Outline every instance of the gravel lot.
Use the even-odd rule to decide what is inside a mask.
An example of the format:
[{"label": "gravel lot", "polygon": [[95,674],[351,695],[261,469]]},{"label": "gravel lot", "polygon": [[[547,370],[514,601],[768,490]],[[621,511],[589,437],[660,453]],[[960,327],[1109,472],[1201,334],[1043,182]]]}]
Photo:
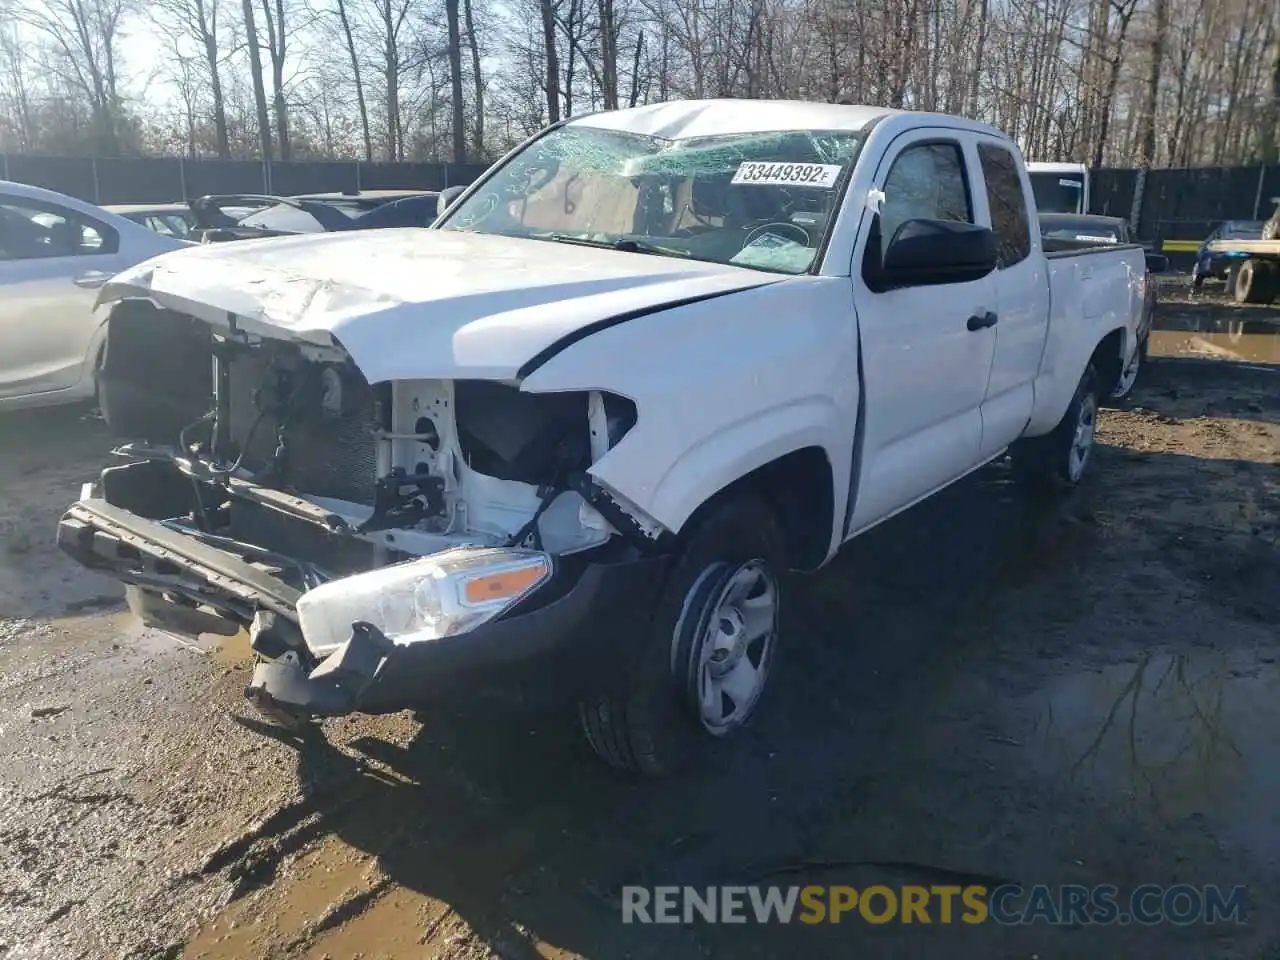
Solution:
[{"label": "gravel lot", "polygon": [[[515,703],[459,698],[424,715],[341,720],[300,738],[261,724],[240,698],[251,668],[243,640],[192,647],[130,625],[117,584],[79,570],[51,546],[55,520],[109,449],[103,425],[75,409],[0,418],[0,958],[96,958],[739,957],[1038,957],[1273,958],[1280,954],[1280,700],[1280,325],[1280,312],[1185,297],[1168,287],[1152,362],[1129,405],[1104,416],[1092,481],[1068,500],[1050,505],[1019,496],[996,465],[856,541],[827,571],[792,585],[784,678],[747,736],[714,770],[671,784],[619,781],[588,756],[568,717]],[[1246,926],[1064,928],[976,926],[623,926],[617,900],[622,884],[959,883],[1245,883],[1251,892]]]}]

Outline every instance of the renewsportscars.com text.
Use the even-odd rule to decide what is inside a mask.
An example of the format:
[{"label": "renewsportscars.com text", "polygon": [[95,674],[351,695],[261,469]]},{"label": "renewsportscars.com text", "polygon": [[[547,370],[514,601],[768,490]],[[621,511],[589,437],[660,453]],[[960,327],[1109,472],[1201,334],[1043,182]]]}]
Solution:
[{"label": "renewsportscars.com text", "polygon": [[1247,890],[1244,886],[1140,885],[1123,895],[1117,886],[1047,885],[1022,886],[1010,884],[992,888],[979,885],[836,886],[623,887],[622,892],[623,923],[791,923],[814,924],[852,922],[875,924],[1046,924],[1050,925],[1175,924],[1246,923]]}]

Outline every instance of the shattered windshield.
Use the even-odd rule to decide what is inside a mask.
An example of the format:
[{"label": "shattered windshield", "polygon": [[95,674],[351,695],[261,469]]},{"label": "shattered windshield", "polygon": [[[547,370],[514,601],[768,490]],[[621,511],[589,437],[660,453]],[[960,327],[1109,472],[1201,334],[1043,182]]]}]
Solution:
[{"label": "shattered windshield", "polygon": [[548,133],[505,164],[449,216],[442,228],[575,244],[737,265],[797,275],[812,268],[833,222],[862,137],[854,131],[793,131],[669,140],[646,135],[570,125]]}]

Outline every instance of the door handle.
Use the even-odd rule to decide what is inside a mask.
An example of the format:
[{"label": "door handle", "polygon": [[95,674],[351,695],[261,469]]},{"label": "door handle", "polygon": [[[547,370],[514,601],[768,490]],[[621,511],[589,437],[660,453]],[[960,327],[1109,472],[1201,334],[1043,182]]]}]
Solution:
[{"label": "door handle", "polygon": [[976,331],[995,326],[998,321],[998,315],[989,311],[984,314],[970,316],[967,321],[967,329],[970,331]]},{"label": "door handle", "polygon": [[111,275],[105,272],[99,271],[89,271],[73,278],[73,284],[78,287],[90,289],[102,287],[109,280]]}]

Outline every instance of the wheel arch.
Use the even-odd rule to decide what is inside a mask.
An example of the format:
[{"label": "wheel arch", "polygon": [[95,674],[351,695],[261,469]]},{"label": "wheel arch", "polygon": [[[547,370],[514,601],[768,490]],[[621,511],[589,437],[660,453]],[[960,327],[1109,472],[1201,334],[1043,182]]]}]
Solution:
[{"label": "wheel arch", "polygon": [[830,555],[835,519],[835,485],[831,459],[826,448],[811,444],[797,448],[763,463],[717,490],[692,513],[681,528],[681,536],[688,536],[698,529],[702,519],[710,515],[721,505],[739,496],[753,495],[760,498],[776,515],[782,533],[787,567],[810,572],[821,566]]},{"label": "wheel arch", "polygon": [[[1126,330],[1120,326],[1108,332],[1101,338],[1090,357],[1089,362],[1097,374],[1099,391],[1103,397],[1109,396],[1118,384],[1124,371],[1124,362],[1127,355],[1126,346]],[[1133,344],[1133,349],[1137,349],[1137,344]]]}]

